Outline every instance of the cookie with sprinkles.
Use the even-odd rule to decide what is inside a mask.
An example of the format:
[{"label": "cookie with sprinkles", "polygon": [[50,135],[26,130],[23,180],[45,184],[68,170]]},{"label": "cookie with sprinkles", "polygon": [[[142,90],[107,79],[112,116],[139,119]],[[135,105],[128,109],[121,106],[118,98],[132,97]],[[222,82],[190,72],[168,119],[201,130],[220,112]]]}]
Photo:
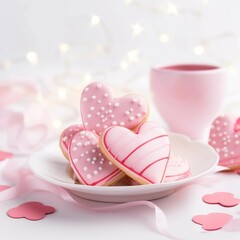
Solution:
[{"label": "cookie with sprinkles", "polygon": [[171,154],[169,160],[169,162],[166,169],[165,180],[165,182],[169,182],[176,181],[183,179],[189,176],[190,174],[190,167],[187,160],[186,159],[174,154]]},{"label": "cookie with sprinkles", "polygon": [[237,119],[233,116],[219,116],[213,121],[211,129],[209,139],[209,143],[218,153],[220,157],[220,159],[219,164],[230,168],[239,168],[240,166],[240,122],[239,118]]},{"label": "cookie with sprinkles", "polygon": [[59,144],[63,154],[67,159],[69,159],[68,152],[68,150],[70,142],[75,134],[83,130],[85,130],[84,129],[83,125],[79,124],[75,125],[72,125],[63,130],[62,134],[60,135]]},{"label": "cookie with sprinkles", "polygon": [[74,135],[70,143],[68,154],[70,159],[70,163],[73,170],[76,176],[80,183],[87,185],[94,186],[98,186],[109,185],[113,184],[126,175],[107,159],[101,151],[98,144],[99,137],[97,134],[90,131],[82,131]]},{"label": "cookie with sprinkles", "polygon": [[109,127],[114,126],[121,126],[132,130],[138,126],[146,120],[148,115],[148,105],[145,99],[138,95],[134,94],[128,95],[118,98],[114,97],[113,92],[110,87],[102,83],[98,82],[94,82],[85,87],[82,93],[80,102],[81,114],[84,127],[88,130],[93,131],[99,134]]}]

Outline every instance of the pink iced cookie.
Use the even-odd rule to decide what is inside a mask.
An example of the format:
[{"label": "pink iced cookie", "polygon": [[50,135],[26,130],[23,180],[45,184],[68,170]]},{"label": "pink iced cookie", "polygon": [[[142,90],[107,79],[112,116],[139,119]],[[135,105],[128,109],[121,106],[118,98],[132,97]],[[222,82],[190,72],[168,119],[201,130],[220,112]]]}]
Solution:
[{"label": "pink iced cookie", "polygon": [[175,155],[171,155],[167,166],[165,180],[164,182],[170,182],[180,180],[185,178],[189,176],[190,172],[189,164],[188,164],[187,160]]},{"label": "pink iced cookie", "polygon": [[105,156],[129,176],[140,184],[159,183],[163,182],[167,165],[168,163],[170,151],[170,145],[168,136],[164,130],[157,123],[149,122],[141,124],[135,133],[123,127],[118,126],[112,127],[103,132],[100,138],[100,147]]},{"label": "pink iced cookie", "polygon": [[146,120],[148,113],[148,106],[145,100],[141,97],[137,95],[128,95],[118,98],[113,97],[113,93],[111,89],[106,85],[102,83],[90,83],[83,91],[81,97],[81,114],[84,127],[88,130],[94,131],[99,134],[109,127],[112,126],[124,126],[125,128],[132,129],[136,128],[139,124]]},{"label": "pink iced cookie", "polygon": [[77,125],[73,125],[65,129],[62,133],[60,137],[59,144],[64,156],[68,159],[68,150],[70,142],[74,135],[79,132],[83,130],[85,130],[84,129],[83,125],[79,124]]},{"label": "pink iced cookie", "polygon": [[69,152],[70,162],[76,176],[80,182],[80,183],[93,186],[100,185],[110,185],[122,178],[125,174],[109,161],[102,153],[99,147],[98,142],[98,135],[90,131],[81,131],[74,136],[71,141],[69,147]]},{"label": "pink iced cookie", "polygon": [[209,142],[210,145],[215,148],[215,150],[219,153],[220,159],[219,164],[226,167],[235,168],[240,167],[240,126],[239,128],[240,122],[240,118],[237,119],[237,120],[232,117],[228,116],[221,116],[217,118],[216,118],[212,125],[212,128],[210,133]]}]

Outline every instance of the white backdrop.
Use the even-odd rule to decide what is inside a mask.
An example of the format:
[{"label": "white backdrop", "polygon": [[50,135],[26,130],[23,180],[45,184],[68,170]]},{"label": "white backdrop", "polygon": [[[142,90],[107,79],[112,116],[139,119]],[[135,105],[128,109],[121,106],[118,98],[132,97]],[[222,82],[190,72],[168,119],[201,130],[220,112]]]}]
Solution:
[{"label": "white backdrop", "polygon": [[216,64],[226,67],[229,73],[228,84],[228,97],[238,97],[240,90],[239,72],[240,68],[240,42],[239,38],[240,30],[240,17],[239,12],[240,2],[236,0],[229,1],[225,0],[181,0],[177,1],[167,0],[154,0],[150,1],[144,0],[91,0],[87,1],[81,0],[0,0],[0,27],[1,31],[0,44],[0,80],[5,80],[14,77],[33,77],[41,80],[46,79],[61,78],[61,83],[70,82],[73,78],[75,82],[87,82],[91,80],[103,80],[127,86],[133,89],[135,85],[140,86],[147,85],[150,66],[190,62],[196,62]]}]

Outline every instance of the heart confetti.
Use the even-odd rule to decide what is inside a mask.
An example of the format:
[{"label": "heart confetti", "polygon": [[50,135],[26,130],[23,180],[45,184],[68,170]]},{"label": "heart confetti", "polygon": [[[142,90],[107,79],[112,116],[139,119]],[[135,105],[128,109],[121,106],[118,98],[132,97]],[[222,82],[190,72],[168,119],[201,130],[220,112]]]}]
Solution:
[{"label": "heart confetti", "polygon": [[70,162],[76,176],[81,183],[88,185],[109,185],[117,181],[126,175],[109,161],[102,153],[99,147],[98,143],[98,139],[99,139],[98,135],[90,131],[81,131],[73,137],[69,147],[69,152]]},{"label": "heart confetti", "polygon": [[216,193],[204,195],[202,199],[205,203],[214,204],[220,204],[221,206],[228,207],[232,207],[238,205],[240,203],[240,199],[235,198],[233,194],[228,192],[214,192]]},{"label": "heart confetti", "polygon": [[197,215],[192,218],[192,220],[194,223],[202,225],[202,228],[208,231],[211,231],[220,229],[226,225],[233,217],[229,214],[223,213],[211,213],[207,215]]},{"label": "heart confetti", "polygon": [[55,208],[54,208],[50,206],[46,206],[39,202],[27,202],[22,204],[17,207],[8,210],[7,215],[12,218],[25,218],[29,220],[34,220],[32,221],[40,220],[44,218],[46,214],[50,214],[55,212]]}]

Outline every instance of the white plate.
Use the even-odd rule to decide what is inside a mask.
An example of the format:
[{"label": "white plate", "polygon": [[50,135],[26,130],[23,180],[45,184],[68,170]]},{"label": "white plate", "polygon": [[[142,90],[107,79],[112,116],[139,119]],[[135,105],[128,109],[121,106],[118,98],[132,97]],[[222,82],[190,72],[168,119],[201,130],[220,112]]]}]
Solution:
[{"label": "white plate", "polygon": [[169,134],[170,140],[172,147],[171,151],[176,154],[188,160],[191,172],[190,176],[182,180],[172,182],[157,184],[130,186],[91,186],[75,184],[71,177],[67,173],[68,161],[63,156],[59,147],[58,142],[54,142],[42,150],[32,155],[29,163],[31,169],[35,175],[48,182],[64,188],[76,196],[96,201],[111,202],[122,202],[140,200],[151,200],[163,197],[169,195],[180,187],[195,180],[200,177],[212,171],[216,167],[219,158],[218,155],[211,146],[203,143],[192,141],[187,137],[179,134]]}]

